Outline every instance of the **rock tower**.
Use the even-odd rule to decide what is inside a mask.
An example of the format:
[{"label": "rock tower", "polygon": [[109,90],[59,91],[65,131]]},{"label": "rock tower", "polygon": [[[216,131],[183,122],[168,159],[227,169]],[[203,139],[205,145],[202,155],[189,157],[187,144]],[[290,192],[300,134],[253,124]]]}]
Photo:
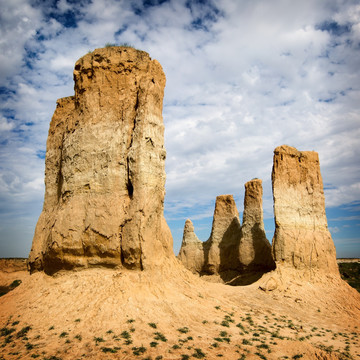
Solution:
[{"label": "rock tower", "polygon": [[245,184],[244,210],[241,230],[239,250],[239,260],[244,270],[257,269],[262,270],[275,268],[275,264],[271,254],[271,245],[266,237],[263,220],[263,216],[262,197],[263,195],[262,180],[258,179],[253,179]]},{"label": "rock tower", "polygon": [[190,219],[187,219],[185,223],[181,248],[178,257],[185,267],[194,273],[201,273],[203,268],[204,262],[204,255],[203,242],[199,240],[195,233],[193,224]]},{"label": "rock tower", "polygon": [[275,232],[272,246],[273,254],[277,267],[285,268],[287,267],[302,270],[319,271],[338,274],[335,248],[327,224],[323,186],[318,155],[316,152],[306,151],[301,152],[292,147],[284,145],[276,148],[274,154],[272,176],[275,222]]},{"label": "rock tower", "polygon": [[232,195],[219,195],[216,199],[212,228],[210,237],[204,245],[204,272],[211,274],[215,274],[221,271],[239,269],[239,262],[238,255],[239,251],[240,229],[240,223],[238,211]]},{"label": "rock tower", "polygon": [[60,99],[50,124],[45,161],[45,196],[43,210],[38,221],[29,258],[30,272],[42,270],[48,273],[80,267],[101,266],[111,267],[120,266],[136,269],[143,269],[159,264],[173,255],[171,234],[163,215],[163,206],[165,191],[165,169],[164,128],[162,116],[163,95],[166,79],[160,64],[146,53],[127,47],[110,47],[96,50],[77,60],[74,72],[75,96]]}]

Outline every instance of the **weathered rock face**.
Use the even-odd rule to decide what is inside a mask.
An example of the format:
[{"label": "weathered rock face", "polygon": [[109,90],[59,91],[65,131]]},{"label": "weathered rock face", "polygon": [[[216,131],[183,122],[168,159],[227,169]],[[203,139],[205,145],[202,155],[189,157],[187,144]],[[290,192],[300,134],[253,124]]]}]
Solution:
[{"label": "weathered rock face", "polygon": [[93,266],[123,266],[140,269],[157,264],[172,255],[172,240],[170,232],[163,216],[163,204],[165,192],[165,172],[164,168],[166,153],[164,147],[162,111],[165,76],[159,63],[151,59],[147,53],[124,47],[112,47],[94,50],[77,61],[74,72],[75,96],[58,100],[57,107],[51,122],[48,136],[45,169],[45,196],[43,209],[37,225],[29,258],[30,271],[43,270],[49,273],[62,269]]},{"label": "weathered rock face", "polygon": [[204,255],[203,242],[199,240],[195,233],[193,224],[190,219],[187,219],[185,223],[181,248],[178,257],[183,264],[186,268],[194,273],[201,273],[204,263]]},{"label": "weathered rock face", "polygon": [[204,271],[209,274],[215,274],[221,271],[230,270],[238,270],[240,265],[239,260],[240,220],[237,208],[232,195],[220,195],[222,196],[217,196],[216,201],[211,233],[210,237],[204,245]]},{"label": "weathered rock face", "polygon": [[263,194],[262,184],[262,180],[258,179],[253,179],[245,184],[244,210],[239,249],[239,260],[244,270],[257,269],[275,269],[275,264],[271,254],[271,246],[266,237],[263,220],[262,198]]},{"label": "weathered rock face", "polygon": [[272,175],[275,221],[275,232],[273,240],[273,255],[277,266],[306,270],[321,270],[328,273],[338,273],[335,248],[327,224],[322,178],[320,172],[318,153],[307,151],[301,152],[292,147],[284,145],[275,149]]}]

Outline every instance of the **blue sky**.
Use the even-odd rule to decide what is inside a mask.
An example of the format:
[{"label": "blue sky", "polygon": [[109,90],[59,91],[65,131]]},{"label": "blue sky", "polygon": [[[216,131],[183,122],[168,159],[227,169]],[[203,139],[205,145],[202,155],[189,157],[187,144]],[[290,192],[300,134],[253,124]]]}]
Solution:
[{"label": "blue sky", "polygon": [[58,98],[73,95],[72,71],[75,61],[90,50],[101,47],[108,43],[129,43],[147,52],[162,64],[167,78],[163,114],[165,123],[166,169],[167,173],[165,215],[173,235],[175,253],[179,250],[185,218],[193,219],[197,236],[204,241],[210,235],[215,198],[221,194],[233,194],[242,217],[244,183],[255,177],[263,179],[265,228],[270,241],[274,230],[272,207],[271,176],[273,149],[285,143],[301,150],[314,150],[318,152],[325,189],[328,224],[340,257],[360,257],[360,6],[358,1],[334,0],[324,1],[302,0],[291,1],[279,0],[196,0],[92,0],[0,0],[0,257],[26,257],[30,249],[35,226],[42,207],[44,188],[44,160],[48,127]]}]

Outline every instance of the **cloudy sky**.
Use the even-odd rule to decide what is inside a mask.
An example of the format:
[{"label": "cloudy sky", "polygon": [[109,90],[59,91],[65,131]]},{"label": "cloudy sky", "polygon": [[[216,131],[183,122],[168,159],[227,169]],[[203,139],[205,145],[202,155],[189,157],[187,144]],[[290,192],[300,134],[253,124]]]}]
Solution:
[{"label": "cloudy sky", "polygon": [[255,177],[263,179],[265,224],[268,240],[272,238],[274,228],[271,187],[272,150],[277,146],[287,144],[302,150],[314,150],[319,153],[326,198],[326,208],[329,225],[339,257],[360,257],[360,6],[358,0],[331,0],[325,1],[303,0],[90,0],[0,0],[0,257],[26,257],[30,249],[35,226],[42,207],[44,188],[44,160],[48,127],[58,98],[73,95],[72,71],[75,61],[87,52],[110,43],[128,43],[147,52],[162,64],[167,78],[164,103],[165,141],[167,152],[167,174],[165,214],[173,235],[175,253],[179,251],[185,219],[192,218],[198,238],[206,240],[210,234],[215,198],[221,194],[233,194],[241,216],[243,209],[244,183]]}]

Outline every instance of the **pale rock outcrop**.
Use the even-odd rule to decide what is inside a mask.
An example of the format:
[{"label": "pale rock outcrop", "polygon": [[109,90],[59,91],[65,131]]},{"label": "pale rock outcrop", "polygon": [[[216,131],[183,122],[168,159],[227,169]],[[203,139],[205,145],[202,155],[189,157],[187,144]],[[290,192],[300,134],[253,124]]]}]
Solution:
[{"label": "pale rock outcrop", "polygon": [[216,274],[222,271],[231,270],[236,270],[240,268],[239,257],[240,223],[238,211],[232,195],[219,195],[216,199],[211,235],[204,245],[204,272],[210,274]]},{"label": "pale rock outcrop", "polygon": [[245,184],[244,210],[243,215],[243,220],[241,228],[239,251],[239,259],[244,271],[245,270],[257,270],[275,269],[275,264],[271,252],[271,246],[265,234],[263,218],[262,196],[263,196],[262,179],[253,179]]},{"label": "pale rock outcrop", "polygon": [[193,224],[190,219],[187,219],[185,223],[181,248],[179,253],[178,258],[183,264],[186,268],[194,273],[201,273],[204,263],[204,255],[203,242],[199,240],[195,233]]},{"label": "pale rock outcrop", "polygon": [[165,191],[165,169],[164,128],[162,116],[163,95],[166,79],[160,64],[145,52],[126,47],[110,47],[96,50],[77,60],[74,72],[75,96],[60,99],[50,124],[45,163],[45,196],[43,210],[38,221],[29,258],[29,271],[44,270],[50,274],[58,270],[78,267],[101,266],[113,267],[122,265],[129,268],[141,269],[159,264],[173,255],[171,234],[163,215],[163,206]]},{"label": "pale rock outcrop", "polygon": [[272,247],[273,254],[277,267],[282,269],[289,268],[306,271],[311,273],[315,270],[330,274],[338,274],[335,248],[327,224],[323,186],[318,155],[316,152],[308,151],[301,152],[292,147],[284,145],[277,147],[274,151],[272,178],[273,196],[274,200],[275,230]]}]

